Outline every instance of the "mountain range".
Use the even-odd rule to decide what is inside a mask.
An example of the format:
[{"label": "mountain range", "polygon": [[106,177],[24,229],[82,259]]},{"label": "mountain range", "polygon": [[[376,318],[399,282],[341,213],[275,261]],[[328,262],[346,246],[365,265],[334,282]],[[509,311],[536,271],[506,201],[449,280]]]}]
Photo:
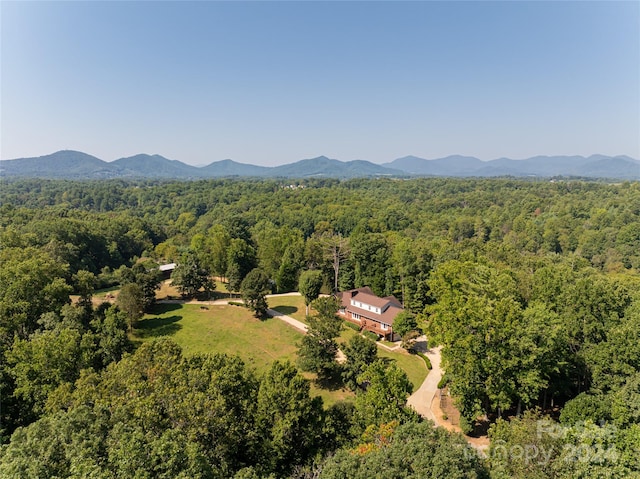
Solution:
[{"label": "mountain range", "polygon": [[141,154],[108,162],[79,151],[64,150],[49,155],[0,161],[0,177],[19,177],[73,179],[139,178],[190,179],[233,177],[302,178],[315,177],[349,178],[362,177],[403,177],[426,176],[465,177],[493,177],[502,176],[525,177],[574,177],[640,180],[640,161],[626,156],[593,155],[588,157],[578,156],[538,156],[521,160],[502,158],[484,162],[477,158],[457,155],[429,160],[413,156],[406,156],[384,164],[376,164],[365,160],[340,161],[323,156],[274,167],[269,167],[240,163],[228,159],[197,167],[156,155]]}]

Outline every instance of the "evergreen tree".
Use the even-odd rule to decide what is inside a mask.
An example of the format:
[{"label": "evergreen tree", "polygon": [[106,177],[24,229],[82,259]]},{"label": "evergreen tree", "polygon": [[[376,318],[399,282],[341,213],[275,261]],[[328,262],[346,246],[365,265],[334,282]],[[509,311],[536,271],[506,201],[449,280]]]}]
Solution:
[{"label": "evergreen tree", "polygon": [[314,300],[313,305],[318,314],[307,318],[308,324],[308,331],[301,341],[298,354],[299,358],[299,364],[302,370],[316,373],[321,377],[328,377],[336,368],[335,357],[339,347],[335,339],[339,336],[343,320],[337,317],[338,303],[334,298],[325,297]]}]

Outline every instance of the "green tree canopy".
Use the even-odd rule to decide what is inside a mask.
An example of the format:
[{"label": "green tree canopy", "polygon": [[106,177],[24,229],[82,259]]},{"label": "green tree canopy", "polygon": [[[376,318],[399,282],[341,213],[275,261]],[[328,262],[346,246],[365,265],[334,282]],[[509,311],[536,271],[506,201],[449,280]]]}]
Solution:
[{"label": "green tree canopy", "polygon": [[417,330],[418,328],[417,322],[415,316],[411,312],[407,310],[403,310],[394,318],[393,327],[393,331],[403,337],[409,333],[409,332]]},{"label": "green tree canopy", "polygon": [[116,303],[120,310],[126,315],[130,331],[135,327],[137,323],[142,317],[144,313],[144,303],[142,289],[135,283],[128,283],[121,288],[116,299]]},{"label": "green tree canopy", "polygon": [[316,452],[322,445],[322,400],[318,397],[311,397],[309,382],[300,375],[292,364],[276,361],[262,379],[259,387],[257,403],[257,424],[265,443],[265,461],[269,464],[268,469],[281,475],[290,471],[293,465],[302,463]]},{"label": "green tree canopy", "polygon": [[248,273],[257,266],[257,262],[255,250],[248,241],[238,238],[234,238],[230,240],[227,250],[227,269],[226,276],[228,280],[229,290],[235,292],[240,291],[241,283]]},{"label": "green tree canopy", "polygon": [[175,269],[172,275],[172,279],[173,283],[183,295],[190,297],[194,297],[200,290],[204,289],[204,291],[208,296],[215,288],[215,283],[211,280],[209,272],[200,263],[196,255],[191,252],[184,254],[182,260]]},{"label": "green tree canopy", "polygon": [[408,396],[412,393],[413,387],[406,374],[395,362],[388,362],[378,359],[367,367],[357,380],[359,384],[363,384],[363,390],[357,394],[355,405],[355,419],[362,430],[371,425],[378,425],[392,421],[406,419],[413,415],[405,406]]},{"label": "green tree canopy", "polygon": [[265,296],[271,292],[271,282],[265,272],[258,268],[249,272],[242,282],[240,289],[246,307],[253,311],[256,317],[266,317],[268,306]]},{"label": "green tree canopy", "polygon": [[33,411],[38,414],[43,412],[46,401],[50,393],[59,386],[65,383],[73,383],[79,376],[81,369],[91,367],[93,363],[94,346],[83,341],[82,333],[75,329],[65,328],[35,333],[27,340],[16,339],[12,348],[6,354],[9,371],[15,381],[16,387],[13,394],[28,402]]},{"label": "green tree canopy", "polygon": [[337,299],[330,297],[323,297],[315,300],[312,305],[317,312],[314,316],[307,317],[308,331],[301,341],[298,353],[300,366],[303,371],[315,372],[321,377],[329,376],[335,369],[335,359],[338,348],[335,338],[339,336],[343,321],[335,315],[338,309]]},{"label": "green tree canopy", "polygon": [[367,367],[377,359],[377,347],[374,342],[358,334],[352,337],[344,346],[342,350],[346,358],[346,362],[342,366],[342,377],[345,384],[353,390],[356,390],[358,384],[358,378],[363,374]]},{"label": "green tree canopy", "polygon": [[309,270],[303,272],[300,276],[298,287],[300,293],[304,298],[306,309],[306,315],[309,316],[309,305],[318,298],[323,282],[322,273],[317,270]]},{"label": "green tree canopy", "polygon": [[395,423],[386,424],[374,433],[362,437],[365,441],[353,449],[343,449],[323,462],[319,476],[322,479],[369,479],[373,474],[380,479],[394,479],[399,478],[416,479],[428,477],[481,479],[490,477],[477,455],[464,440],[461,436],[451,435],[441,428],[434,429],[429,422],[417,423],[411,422],[398,426],[394,430]]}]

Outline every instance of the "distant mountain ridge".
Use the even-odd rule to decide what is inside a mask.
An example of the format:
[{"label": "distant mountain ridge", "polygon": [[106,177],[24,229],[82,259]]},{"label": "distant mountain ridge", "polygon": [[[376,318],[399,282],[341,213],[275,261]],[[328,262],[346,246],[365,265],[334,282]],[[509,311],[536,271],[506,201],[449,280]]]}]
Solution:
[{"label": "distant mountain ridge", "polygon": [[640,161],[634,159],[627,156],[619,156],[613,157],[602,155],[592,155],[588,157],[576,156],[538,156],[520,160],[504,158],[488,161],[482,161],[474,157],[454,156],[439,159],[429,160],[410,156],[397,159],[382,166],[400,169],[412,175],[426,176],[483,177],[506,176],[526,177],[531,176],[544,177],[567,176],[627,179],[640,179]]},{"label": "distant mountain ridge", "polygon": [[520,177],[574,177],[640,180],[640,161],[623,155],[618,156],[593,155],[588,157],[576,156],[538,156],[521,160],[502,158],[489,161],[482,161],[474,157],[456,155],[430,160],[413,156],[406,156],[380,165],[365,160],[341,161],[322,156],[273,167],[269,167],[240,163],[227,159],[196,167],[158,155],[141,154],[108,162],[79,151],[64,150],[49,155],[0,161],[0,177],[19,177],[73,179],[138,178],[188,179],[235,177],[301,178],[314,177],[348,178],[365,177],[407,177],[418,176],[483,177],[509,176]]},{"label": "distant mountain ridge", "polygon": [[176,160],[171,160],[159,155],[152,155],[141,154],[130,157],[122,158],[106,164],[111,166],[128,176],[147,176],[151,173],[158,177],[168,178],[188,176],[199,170],[197,168],[183,163]]}]

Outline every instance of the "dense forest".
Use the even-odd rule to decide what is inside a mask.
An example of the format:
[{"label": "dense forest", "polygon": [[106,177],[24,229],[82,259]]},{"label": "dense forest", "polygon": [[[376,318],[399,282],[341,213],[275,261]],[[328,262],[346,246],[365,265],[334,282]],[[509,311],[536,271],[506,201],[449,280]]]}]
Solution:
[{"label": "dense forest", "polygon": [[[640,477],[640,184],[636,182],[529,181],[508,179],[228,180],[184,182],[2,180],[0,203],[0,476],[10,478],[92,477],[97,478],[236,478],[481,477]],[[378,295],[396,295],[432,343],[441,345],[446,384],[460,410],[462,430],[470,432],[480,417],[490,421],[491,447],[482,458],[458,435],[435,428],[404,407],[406,379],[392,365],[375,361],[351,374],[357,399],[327,406],[310,394],[308,383],[289,362],[275,361],[267,373],[258,374],[236,357],[219,354],[187,355],[170,339],[135,345],[130,335],[143,311],[152,309],[159,280],[157,264],[177,262],[176,278],[186,295],[214,287],[208,280],[217,276],[236,292],[259,270],[273,292],[295,291],[307,270],[319,273],[324,293],[368,285]],[[95,306],[91,299],[97,289],[119,286],[118,303]],[[371,403],[382,405],[375,415],[370,412]]]}]

